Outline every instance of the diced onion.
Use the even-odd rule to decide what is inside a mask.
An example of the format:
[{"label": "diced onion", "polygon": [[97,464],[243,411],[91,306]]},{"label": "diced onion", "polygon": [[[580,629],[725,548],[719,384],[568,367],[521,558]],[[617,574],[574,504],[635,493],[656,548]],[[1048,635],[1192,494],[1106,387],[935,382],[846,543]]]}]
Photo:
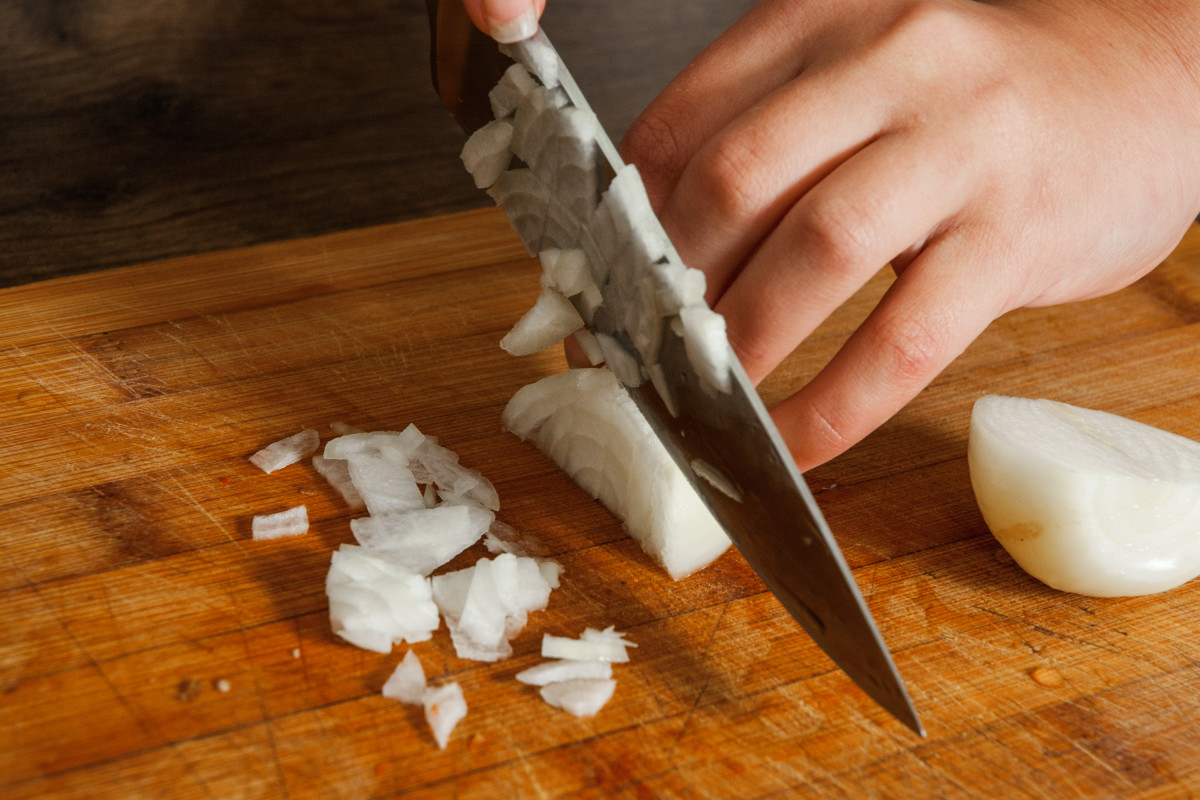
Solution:
[{"label": "diced onion", "polygon": [[440,749],[445,749],[453,729],[466,715],[467,707],[461,687],[456,681],[439,687],[427,689],[423,697],[423,701],[425,716]]},{"label": "diced onion", "polygon": [[320,442],[319,434],[314,429],[304,429],[299,433],[273,443],[249,457],[249,461],[268,474],[308,457],[315,452]]},{"label": "diced onion", "polygon": [[549,704],[581,718],[593,717],[611,698],[616,688],[616,681],[611,679],[580,678],[550,684],[540,688],[540,695]]},{"label": "diced onion", "polygon": [[382,688],[383,696],[403,702],[413,704],[419,704],[423,702],[423,698],[427,687],[425,675],[422,664],[414,651],[410,649],[387,680]]},{"label": "diced onion", "polygon": [[304,534],[308,531],[309,525],[306,506],[300,505],[283,511],[271,514],[254,516],[252,520],[252,539],[257,540],[268,540]]},{"label": "diced onion", "polygon": [[601,661],[615,663],[625,663],[629,661],[627,647],[637,647],[632,643],[624,641],[623,635],[610,628],[603,631],[588,628],[578,640],[546,634],[543,637],[541,653],[543,657],[584,661]]},{"label": "diced onion", "polygon": [[501,348],[515,356],[530,355],[554,345],[584,326],[584,321],[570,301],[557,291],[547,288],[542,290],[536,302],[500,341]]},{"label": "diced onion", "polygon": [[576,660],[556,660],[546,662],[522,671],[515,676],[519,682],[535,686],[541,686],[572,679],[608,679],[612,677],[612,663],[607,661],[590,660],[586,661]]}]

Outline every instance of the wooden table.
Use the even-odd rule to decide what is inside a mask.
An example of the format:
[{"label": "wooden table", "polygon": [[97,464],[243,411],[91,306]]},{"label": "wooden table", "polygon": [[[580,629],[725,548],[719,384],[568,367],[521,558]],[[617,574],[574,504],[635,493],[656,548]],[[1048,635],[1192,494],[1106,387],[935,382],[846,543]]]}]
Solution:
[{"label": "wooden table", "polygon": [[[499,350],[497,340],[537,294],[536,271],[495,209],[58,279],[0,291],[0,598],[1,794],[6,798],[403,797],[1186,797],[1200,786],[1200,581],[1154,597],[1100,600],[1054,592],[1021,572],[988,535],[972,499],[964,456],[971,401],[988,392],[1050,397],[1114,412],[1200,438],[1200,230],[1195,229],[1162,268],[1118,295],[1069,307],[1012,313],[992,326],[929,390],[863,444],[808,476],[929,731],[921,741],[864,697],[788,618],[734,551],[698,575],[673,584],[624,535],[618,523],[533,450],[500,429],[500,409],[517,388],[565,366],[557,350],[517,360]],[[327,431],[335,419],[374,429],[417,423],[497,483],[503,520],[542,539],[565,568],[563,586],[517,639],[512,660],[490,665],[456,659],[444,628],[416,649],[433,681],[460,681],[472,711],[440,752],[416,710],[379,696],[380,685],[408,648],[384,656],[347,646],[330,633],[323,584],[331,550],[351,538],[347,513],[307,463],[265,476],[245,460],[257,448],[309,425]],[[540,636],[613,624],[638,644],[611,703],[593,720],[580,720],[547,707],[513,675],[538,661]],[[763,389],[775,402],[822,363],[888,284],[882,273],[808,342]],[[250,541],[250,517],[305,502],[314,524],[307,536],[272,542]]]}]

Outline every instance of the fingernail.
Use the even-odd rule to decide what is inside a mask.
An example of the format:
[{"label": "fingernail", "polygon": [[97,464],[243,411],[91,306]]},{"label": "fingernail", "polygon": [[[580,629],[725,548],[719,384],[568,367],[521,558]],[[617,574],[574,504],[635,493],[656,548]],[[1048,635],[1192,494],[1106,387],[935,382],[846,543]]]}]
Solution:
[{"label": "fingernail", "polygon": [[538,21],[536,13],[532,7],[509,21],[502,21],[489,17],[488,22],[490,32],[493,38],[502,43],[512,43],[524,40],[534,35],[538,29]]}]

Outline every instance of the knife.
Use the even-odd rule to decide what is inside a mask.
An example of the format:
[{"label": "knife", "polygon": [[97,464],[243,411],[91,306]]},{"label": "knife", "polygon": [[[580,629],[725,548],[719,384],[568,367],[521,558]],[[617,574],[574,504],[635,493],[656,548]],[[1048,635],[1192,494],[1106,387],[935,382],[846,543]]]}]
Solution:
[{"label": "knife", "polygon": [[[694,365],[678,326],[659,326],[652,365],[647,363],[645,343],[635,347],[629,332],[627,294],[616,290],[604,293],[604,302],[594,314],[582,313],[590,331],[622,345],[644,375],[651,366],[660,380],[621,381],[644,416],[743,556],[794,619],[831,658],[868,696],[920,736],[926,734],[901,678],[827,524],[754,387],[730,351],[728,361],[731,380],[719,391]],[[447,109],[469,135],[494,119],[488,95],[514,61],[471,23],[460,0],[427,0],[431,29],[431,64],[434,85]],[[595,129],[602,188],[626,167],[609,137],[597,123]],[[590,105],[556,53],[558,79],[570,105],[591,113]],[[663,264],[684,268],[664,234]],[[553,49],[543,31],[538,33],[539,47]]]}]

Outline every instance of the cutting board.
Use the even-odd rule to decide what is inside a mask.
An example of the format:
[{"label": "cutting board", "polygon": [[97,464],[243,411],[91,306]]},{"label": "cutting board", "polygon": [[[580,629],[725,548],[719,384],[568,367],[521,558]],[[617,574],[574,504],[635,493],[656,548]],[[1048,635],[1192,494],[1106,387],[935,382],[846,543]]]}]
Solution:
[{"label": "cutting board", "polygon": [[[0,629],[0,793],[5,797],[766,797],[1181,797],[1200,786],[1200,581],[1152,598],[1094,599],[1052,591],[1018,569],[987,532],[972,498],[964,452],[971,403],[984,392],[1040,396],[1107,410],[1200,439],[1200,232],[1195,228],[1162,267],[1126,291],[1071,307],[1014,312],[995,323],[935,384],[863,444],[807,475],[929,731],[922,741],[868,700],[806,637],[734,551],[697,575],[674,583],[624,535],[619,523],[531,448],[500,429],[501,407],[519,387],[566,367],[558,348],[518,360],[499,350],[497,340],[537,296],[537,271],[497,211],[489,210],[68,278],[0,291]],[[310,426],[329,437],[334,420],[376,430],[417,424],[494,481],[501,497],[500,519],[543,541],[564,568],[563,585],[515,641],[512,659],[487,665],[456,658],[445,629],[414,647],[433,683],[460,682],[471,711],[439,751],[418,710],[381,697],[379,688],[409,647],[384,655],[356,649],[331,635],[323,586],[331,551],[351,538],[348,511],[306,462],[266,476],[246,461],[259,447]],[[540,637],[614,625],[637,644],[610,704],[590,720],[548,707],[513,675],[540,661]],[[805,344],[762,389],[771,404],[818,370],[888,286],[882,272]],[[269,543],[250,540],[250,518],[302,503],[313,521],[308,535]],[[470,564],[482,554],[472,549],[451,566]]]}]

